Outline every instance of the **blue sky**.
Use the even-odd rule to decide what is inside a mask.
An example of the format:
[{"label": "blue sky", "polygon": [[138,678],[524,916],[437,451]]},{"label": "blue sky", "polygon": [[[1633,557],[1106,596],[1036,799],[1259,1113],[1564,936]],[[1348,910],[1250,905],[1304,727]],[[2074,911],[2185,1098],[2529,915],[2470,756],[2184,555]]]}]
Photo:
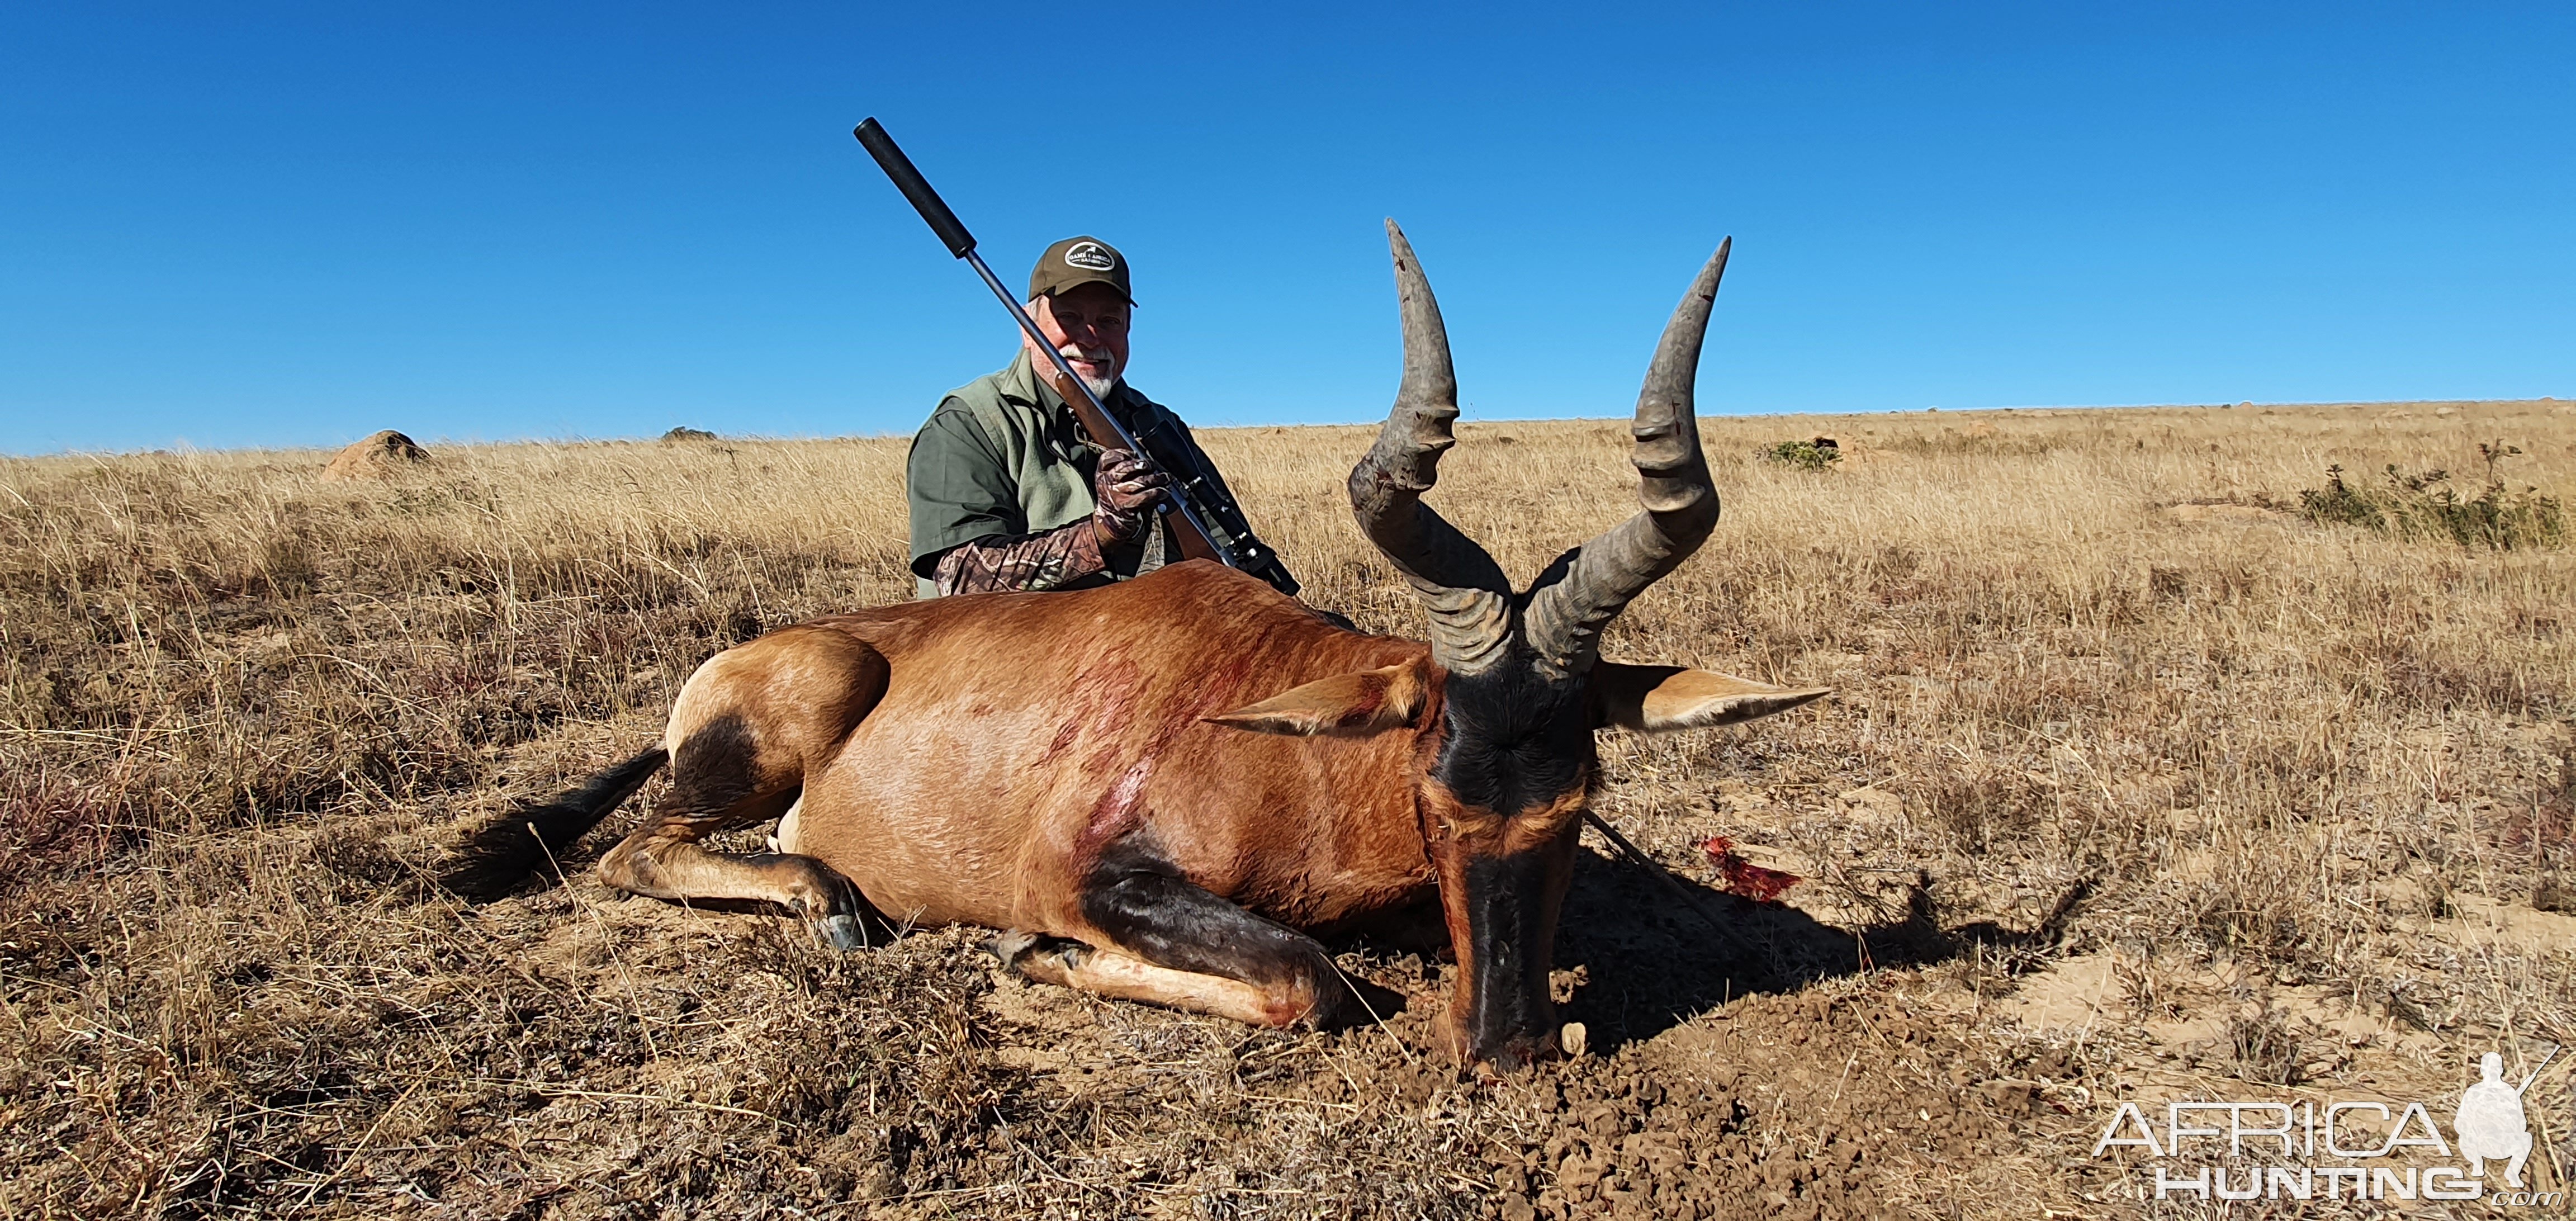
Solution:
[{"label": "blue sky", "polygon": [[1319,7],[1279,6],[76,5],[0,7],[0,451],[338,443],[386,426],[426,439],[650,435],[677,424],[772,436],[909,432],[943,391],[1007,359],[1011,325],[876,172],[848,129],[878,115],[962,214],[1008,281],[1052,238],[1091,231],[1124,248],[1137,268],[1136,385],[1202,424],[1379,418],[1396,382],[1396,328],[1380,218],[1405,224],[1447,309],[1469,414],[1489,418],[1624,413],[1664,315],[1720,236],[1738,239],[1702,374],[1706,412],[2576,395],[2576,6],[2550,5],[1934,5]]}]

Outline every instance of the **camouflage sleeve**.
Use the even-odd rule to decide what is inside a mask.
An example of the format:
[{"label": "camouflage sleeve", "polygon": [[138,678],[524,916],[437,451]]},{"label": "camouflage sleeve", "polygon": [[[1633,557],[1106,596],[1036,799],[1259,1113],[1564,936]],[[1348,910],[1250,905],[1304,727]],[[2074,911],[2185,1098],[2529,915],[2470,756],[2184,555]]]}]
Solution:
[{"label": "camouflage sleeve", "polygon": [[1051,590],[1103,570],[1106,566],[1092,520],[1088,517],[1057,529],[1024,535],[991,535],[953,547],[938,558],[933,579],[940,596],[982,592]]}]

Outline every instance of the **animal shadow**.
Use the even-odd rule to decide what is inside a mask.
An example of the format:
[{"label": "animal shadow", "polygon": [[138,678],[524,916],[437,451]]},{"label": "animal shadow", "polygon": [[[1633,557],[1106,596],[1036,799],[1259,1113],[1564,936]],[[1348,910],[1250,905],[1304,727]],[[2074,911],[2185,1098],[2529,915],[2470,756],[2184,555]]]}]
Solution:
[{"label": "animal shadow", "polygon": [[[2079,883],[2032,930],[2015,931],[1988,921],[1941,928],[1925,881],[1919,880],[1909,891],[1903,916],[1856,930],[1829,926],[1788,904],[1755,902],[1684,877],[1671,877],[1697,901],[1685,904],[1647,867],[1585,848],[1577,857],[1558,932],[1557,967],[1583,967],[1586,978],[1560,1016],[1586,1025],[1592,1047],[1605,1051],[1648,1038],[1744,995],[1785,992],[1877,967],[1932,965],[1958,956],[1979,944],[2031,950],[2054,944],[2091,887]],[[1735,938],[1714,929],[1695,907],[1705,909],[1727,923]]]}]

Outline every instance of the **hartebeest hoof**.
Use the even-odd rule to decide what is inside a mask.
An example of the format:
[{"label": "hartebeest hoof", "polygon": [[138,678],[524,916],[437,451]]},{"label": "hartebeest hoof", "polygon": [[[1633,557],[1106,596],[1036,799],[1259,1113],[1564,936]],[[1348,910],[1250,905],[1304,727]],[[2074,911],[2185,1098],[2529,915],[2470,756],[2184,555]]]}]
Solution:
[{"label": "hartebeest hoof", "polygon": [[988,950],[1002,963],[1003,967],[1016,973],[1020,971],[1022,957],[1037,946],[1044,938],[1033,932],[1013,929],[997,932],[987,944]]},{"label": "hartebeest hoof", "polygon": [[1328,1030],[1380,1023],[1402,1012],[1408,1004],[1406,994],[1336,970],[1320,992],[1311,1022],[1319,1028]]},{"label": "hartebeest hoof", "polygon": [[1082,985],[1074,974],[1092,951],[1090,946],[1078,941],[1022,930],[998,931],[986,946],[999,959],[1004,969],[1028,981],[1080,989]]},{"label": "hartebeest hoof", "polygon": [[835,950],[848,952],[870,947],[862,917],[854,912],[826,916],[817,926],[824,940]]},{"label": "hartebeest hoof", "polygon": [[839,872],[810,857],[792,854],[751,857],[753,864],[777,880],[785,906],[812,923],[819,937],[836,951],[849,952],[871,947],[868,922],[874,911],[854,884]]}]

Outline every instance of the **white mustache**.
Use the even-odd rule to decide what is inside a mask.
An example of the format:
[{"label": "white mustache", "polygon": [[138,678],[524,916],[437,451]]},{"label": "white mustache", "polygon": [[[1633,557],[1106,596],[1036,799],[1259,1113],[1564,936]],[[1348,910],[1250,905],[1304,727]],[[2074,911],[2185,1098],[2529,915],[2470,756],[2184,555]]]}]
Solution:
[{"label": "white mustache", "polygon": [[1058,351],[1068,360],[1079,360],[1097,365],[1107,365],[1114,364],[1114,355],[1105,349],[1084,349],[1074,345],[1068,345]]}]

